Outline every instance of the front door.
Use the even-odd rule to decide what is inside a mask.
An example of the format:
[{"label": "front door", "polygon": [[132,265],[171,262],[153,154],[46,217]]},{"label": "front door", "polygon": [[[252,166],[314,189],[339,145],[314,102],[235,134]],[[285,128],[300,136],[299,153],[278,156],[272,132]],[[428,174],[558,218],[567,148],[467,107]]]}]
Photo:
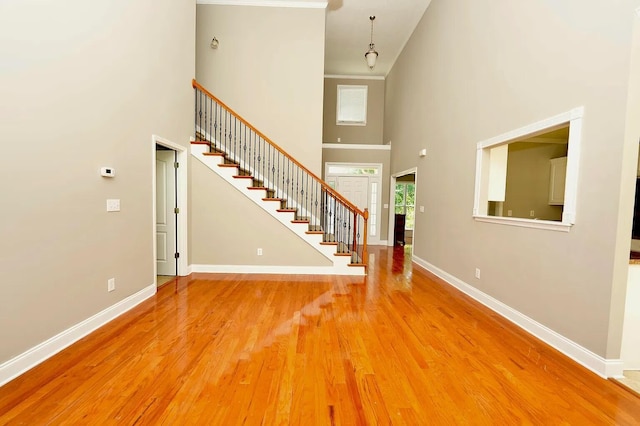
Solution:
[{"label": "front door", "polygon": [[176,267],[177,261],[175,257],[176,249],[176,213],[175,215],[176,201],[175,190],[176,188],[174,164],[175,160],[175,151],[169,150],[158,150],[156,153],[156,214],[157,270],[157,275],[177,275]]},{"label": "front door", "polygon": [[369,178],[365,176],[345,176],[337,178],[337,190],[350,201],[362,210],[368,207],[368,190]]},{"label": "front door", "polygon": [[[337,178],[337,190],[346,198],[362,211],[369,206],[368,193],[369,181],[369,177],[365,176],[342,176]],[[364,219],[360,216],[358,216],[357,232],[358,236],[363,235]]]}]

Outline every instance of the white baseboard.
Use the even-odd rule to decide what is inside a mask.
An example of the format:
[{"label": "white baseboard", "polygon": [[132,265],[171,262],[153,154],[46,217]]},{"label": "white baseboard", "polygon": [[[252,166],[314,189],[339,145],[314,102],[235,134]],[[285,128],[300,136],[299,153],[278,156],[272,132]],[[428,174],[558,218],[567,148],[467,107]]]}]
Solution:
[{"label": "white baseboard", "polygon": [[149,286],[79,323],[0,365],[0,387],[71,345],[100,327],[126,312],[155,294],[157,290],[156,284]]},{"label": "white baseboard", "polygon": [[604,378],[617,377],[622,377],[623,366],[622,359],[606,359],[594,353],[556,332],[503,303],[424,260],[414,255],[412,259],[415,263],[492,310],[556,349],[583,366]]},{"label": "white baseboard", "polygon": [[288,266],[266,265],[212,265],[194,264],[190,266],[191,272],[210,273],[235,273],[258,274],[293,274],[316,275],[357,275],[355,276],[365,275],[364,267],[351,267],[337,268],[333,266]]}]

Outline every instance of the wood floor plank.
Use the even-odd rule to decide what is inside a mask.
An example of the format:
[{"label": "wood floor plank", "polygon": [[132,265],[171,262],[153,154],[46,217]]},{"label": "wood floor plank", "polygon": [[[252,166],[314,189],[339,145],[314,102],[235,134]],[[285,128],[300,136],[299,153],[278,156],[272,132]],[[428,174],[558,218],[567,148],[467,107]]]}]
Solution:
[{"label": "wood floor plank", "polygon": [[0,424],[95,424],[320,425],[557,424],[588,425],[639,424],[640,398],[592,373],[422,269],[413,266],[406,248],[372,247],[368,277],[287,276],[238,274],[193,274],[161,289],[150,299],[0,389]]}]

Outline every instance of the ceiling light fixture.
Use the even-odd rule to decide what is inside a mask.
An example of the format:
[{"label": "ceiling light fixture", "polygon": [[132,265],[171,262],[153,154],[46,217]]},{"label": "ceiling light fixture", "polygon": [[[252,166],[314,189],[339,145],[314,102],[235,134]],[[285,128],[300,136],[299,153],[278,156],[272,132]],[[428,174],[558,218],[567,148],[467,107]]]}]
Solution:
[{"label": "ceiling light fixture", "polygon": [[365,58],[370,69],[372,70],[375,66],[378,55],[378,53],[375,49],[375,46],[373,42],[373,27],[375,16],[370,16],[371,26],[371,37],[369,46],[369,50],[365,54]]}]

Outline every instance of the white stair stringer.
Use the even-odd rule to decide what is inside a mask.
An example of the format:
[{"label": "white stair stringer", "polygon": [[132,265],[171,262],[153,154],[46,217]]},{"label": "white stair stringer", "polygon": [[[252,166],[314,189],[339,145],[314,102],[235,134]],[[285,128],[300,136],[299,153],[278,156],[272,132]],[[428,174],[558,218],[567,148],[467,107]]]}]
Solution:
[{"label": "white stair stringer", "polygon": [[329,273],[336,275],[353,275],[360,276],[365,275],[365,268],[361,266],[348,266],[351,260],[351,256],[336,256],[336,245],[322,245],[323,234],[306,234],[309,227],[307,223],[293,223],[295,212],[278,212],[281,203],[277,201],[263,201],[267,196],[267,190],[247,189],[252,180],[233,178],[239,174],[238,167],[219,167],[224,161],[224,157],[220,156],[203,155],[210,150],[206,144],[191,144],[191,154],[222,178],[286,227],[304,241],[331,261],[333,265]]}]

